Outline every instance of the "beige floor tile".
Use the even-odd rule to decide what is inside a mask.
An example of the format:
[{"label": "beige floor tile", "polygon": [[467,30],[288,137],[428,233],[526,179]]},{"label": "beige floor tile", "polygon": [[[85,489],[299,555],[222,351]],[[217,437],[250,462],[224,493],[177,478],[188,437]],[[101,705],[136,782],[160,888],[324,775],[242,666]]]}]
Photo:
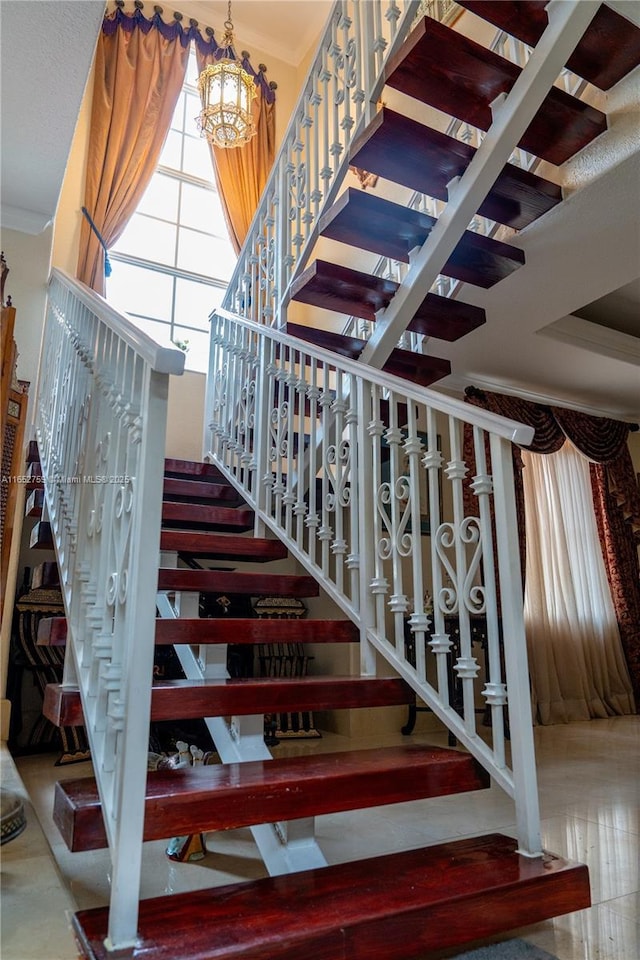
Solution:
[{"label": "beige floor tile", "polygon": [[[640,782],[638,747],[640,740],[640,716],[535,729],[544,847],[589,865],[594,907],[515,932],[563,960],[640,960],[639,926]],[[60,943],[59,954],[16,954],[21,948],[19,919],[8,931],[12,939],[4,960],[73,960],[64,903],[85,907],[107,903],[110,866],[107,851],[71,854],[65,848],[51,818],[53,781],[90,775],[90,764],[55,769],[52,756],[20,758],[18,766],[45,834],[28,833],[6,846],[6,897],[10,898],[17,883],[28,883],[48,912],[55,914],[56,924],[47,945]],[[317,839],[329,862],[344,861],[494,831],[515,835],[514,803],[495,786],[488,790],[450,797],[318,817]],[[235,882],[266,875],[249,829],[207,835],[207,856],[195,865],[174,864],[164,855],[164,840],[144,846],[142,896],[148,897]],[[328,733],[321,740],[284,742],[274,750],[276,757],[374,747],[377,742],[366,738],[356,742]],[[410,741],[446,745],[446,735],[430,734],[413,736]],[[380,746],[408,742],[398,731],[392,731]],[[56,868],[46,855],[50,844],[58,863]],[[54,873],[47,875],[46,861]]]}]

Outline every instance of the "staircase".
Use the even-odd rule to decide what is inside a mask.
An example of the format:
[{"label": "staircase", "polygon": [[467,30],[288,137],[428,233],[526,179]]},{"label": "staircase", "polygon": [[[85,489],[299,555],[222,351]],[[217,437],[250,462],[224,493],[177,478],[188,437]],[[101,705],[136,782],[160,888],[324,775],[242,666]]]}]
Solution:
[{"label": "staircase", "polygon": [[[466,284],[488,289],[527,267],[518,233],[563,201],[557,167],[606,131],[606,114],[553,84],[563,65],[605,90],[640,63],[639,31],[606,6],[564,4],[548,29],[542,2],[461,3],[535,49],[522,67],[426,16],[409,30],[417,4],[394,5],[385,25],[376,4],[336,7],[221,309],[212,314],[212,349],[205,414],[205,463],[167,462],[160,478],[167,375],[180,373],[176,352],[148,346],[70,280],[55,273],[51,292],[52,342],[45,356],[77,357],[78,374],[44,377],[38,427],[49,516],[63,576],[71,654],[65,681],[47,692],[46,714],[57,723],[87,724],[97,780],[67,781],[56,790],[55,817],[68,846],[79,851],[110,845],[114,867],[111,906],[76,914],[74,928],[83,956],[215,960],[406,960],[589,906],[588,871],[541,849],[510,445],[530,443],[532,430],[424,389],[450,373],[450,361],[430,354],[430,342],[479,335],[490,318],[463,297]],[[327,865],[313,834],[314,815],[485,788],[490,777],[514,799],[518,838],[488,835],[350,863]],[[407,746],[273,760],[264,743],[263,713],[413,704],[417,694],[456,739],[460,750]],[[138,903],[141,841],[250,825],[270,878]],[[274,642],[359,643],[361,676],[229,679],[225,645]],[[345,618],[327,621],[200,620],[196,594],[208,591],[307,597],[321,590]],[[220,765],[141,773],[149,719],[205,717],[221,761]],[[65,464],[68,475],[92,458],[119,479],[114,490],[69,492],[55,480]],[[341,187],[349,163],[415,193],[410,203]],[[343,333],[285,321],[291,301],[355,318]],[[382,258],[373,272],[312,255],[319,236]],[[154,644],[174,644],[186,679],[150,684]],[[387,107],[371,110],[385,84],[424,105],[421,122]],[[113,364],[115,336],[143,367],[127,381],[127,364]],[[486,619],[484,665],[474,651],[471,617]],[[303,576],[268,571],[287,556],[307,571]],[[61,643],[67,627],[56,621],[43,630],[42,642]],[[84,335],[84,307],[109,333]],[[444,131],[430,119],[434,110],[453,118]],[[491,717],[491,728],[477,729],[477,712]],[[264,562],[264,573],[235,568]]]},{"label": "staircase", "polygon": [[[407,938],[414,952],[465,941],[469,934],[446,935],[434,928],[450,914],[449,896],[459,900],[460,874],[465,876],[465,907],[475,919],[464,926],[474,937],[498,931],[508,916],[508,925],[537,920],[556,910],[558,893],[573,906],[589,902],[586,869],[549,856],[531,863],[518,854],[513,839],[492,834],[474,841],[460,841],[247,883],[142,902],[139,929],[140,944],[133,957],[187,956],[208,957],[335,958],[407,956]],[[283,821],[488,788],[489,776],[469,754],[457,750],[407,744],[403,746],[190,767],[150,772],[146,780],[144,841]],[[150,721],[305,710],[331,710],[411,704],[415,694],[400,678],[315,676],[298,679],[212,679],[153,682]],[[278,540],[242,536],[254,517],[216,468],[203,464],[166,461],[161,548],[176,551],[181,560],[270,564],[287,555]],[[155,644],[254,645],[288,637],[302,643],[358,643],[358,633],[351,621],[348,620],[157,619]],[[219,592],[297,596],[318,595],[318,584],[311,577],[214,569],[159,568],[159,591]],[[53,817],[69,850],[82,852],[107,846],[98,787],[93,777],[58,782]],[[82,911],[73,918],[74,931],[85,957],[106,957],[108,909]],[[58,726],[84,723],[79,693],[59,685],[49,685],[43,713]],[[66,619],[42,622],[38,642],[61,645],[66,639]]]},{"label": "staircase", "polygon": [[[525,265],[525,253],[517,246],[465,229],[451,238],[452,252],[441,264],[435,242],[428,243],[438,218],[370,193],[347,188],[319,220],[319,236],[381,256],[380,266],[419,262],[422,268],[412,278],[414,287],[443,277],[459,281],[454,299],[429,292],[417,307],[394,306],[394,298],[402,285],[384,273],[373,275],[340,264],[317,260],[298,275],[290,290],[291,300],[393,328],[397,340],[407,332],[451,342],[467,335],[486,322],[483,310],[461,300],[460,283],[488,289]],[[497,106],[524,73],[521,67],[432,18],[424,16],[385,67],[384,85],[426,106],[425,119],[449,115],[456,132],[462,123],[470,139],[490,129],[507,105]],[[350,143],[349,164],[443,203],[461,203],[465,174],[474,195],[473,169],[478,164],[476,147],[383,106],[370,124]],[[530,155],[529,166],[563,164],[608,129],[606,114],[553,85],[514,146]],[[510,162],[496,168],[497,178],[480,189],[471,212],[513,232],[524,229],[563,200],[561,190],[553,175],[543,177]],[[570,68],[591,83],[607,89],[640,63],[640,31],[604,5],[589,27],[571,60]],[[459,4],[535,47],[547,24],[543,2],[463,3]],[[296,336],[395,373],[407,352],[387,344],[380,356],[348,337],[289,323],[286,329]],[[452,372],[447,360],[423,354],[406,360],[402,376],[427,386]],[[428,273],[430,259],[437,263],[433,276]]]}]

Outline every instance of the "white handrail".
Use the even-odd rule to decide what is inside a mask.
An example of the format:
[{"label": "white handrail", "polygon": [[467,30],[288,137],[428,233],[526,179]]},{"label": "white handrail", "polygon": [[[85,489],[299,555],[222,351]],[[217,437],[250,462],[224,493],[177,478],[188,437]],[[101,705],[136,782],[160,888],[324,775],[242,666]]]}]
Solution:
[{"label": "white handrail", "polygon": [[117,334],[118,338],[132,348],[136,353],[153,371],[170,375],[180,375],[184,372],[185,354],[167,339],[164,344],[151,337],[112,307],[105,299],[84,284],[59,269],[53,268],[52,279],[60,280],[69,294],[96,316],[104,326]]},{"label": "white handrail", "polygon": [[157,345],[94,293],[58,269],[53,271],[50,279],[36,403],[36,433],[45,488],[46,506],[53,534],[68,626],[64,685],[79,688],[112,861],[111,905],[107,945],[112,949],[126,948],[136,941],[154,646],[155,617],[169,373],[182,373],[184,352]]},{"label": "white handrail", "polygon": [[[527,446],[532,442],[535,430],[531,427],[484,410],[478,407],[472,407],[456,397],[444,395],[428,388],[416,386],[404,379],[345,357],[339,357],[340,370],[356,376],[374,376],[381,389],[400,394],[405,398],[420,403],[428,403],[434,410],[447,415],[452,415],[519,445]],[[222,308],[217,308],[212,316],[227,320],[257,337],[264,333],[260,325],[236,316]],[[317,360],[330,366],[335,365],[338,359],[335,353],[314,345],[307,344],[307,348]],[[292,349],[299,349],[302,341],[280,330],[277,335],[277,342]]]},{"label": "white handrail", "polygon": [[[271,529],[286,543],[291,554],[314,575],[325,591],[360,628],[362,672],[375,671],[374,649],[382,655],[517,802],[520,849],[538,856],[540,844],[530,703],[522,695],[528,680],[511,443],[529,444],[533,430],[321,349],[261,324],[255,324],[219,310],[212,315],[211,350],[205,417],[205,455],[225,472],[257,513],[258,525]],[[518,752],[510,771],[506,762],[504,714],[508,688],[518,693],[509,703],[510,734]],[[480,662],[473,646],[480,619],[486,628],[486,662]],[[491,713],[492,731],[477,728],[477,709]]]}]

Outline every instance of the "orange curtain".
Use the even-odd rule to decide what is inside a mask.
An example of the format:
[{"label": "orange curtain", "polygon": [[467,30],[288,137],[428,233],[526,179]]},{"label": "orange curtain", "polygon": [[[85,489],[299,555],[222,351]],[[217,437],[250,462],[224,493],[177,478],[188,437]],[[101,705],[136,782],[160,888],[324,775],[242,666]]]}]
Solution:
[{"label": "orange curtain", "polygon": [[[158,30],[125,29],[119,26],[109,35],[101,31],[96,52],[95,76],[85,192],[85,206],[108,248],[118,239],[136,208],[155,170],[185,77],[190,47],[174,39],[165,39]],[[83,217],[77,277],[103,296],[105,292],[104,251],[89,223]]]},{"label": "orange curtain", "polygon": [[[257,132],[248,143],[240,147],[229,149],[210,146],[216,181],[231,240],[235,249],[239,253],[258,205],[263,190],[271,170],[275,154],[275,98],[266,96],[263,88],[264,80],[259,74],[257,79],[257,96],[253,102],[253,114]],[[212,53],[203,54],[196,46],[198,70],[202,71],[206,65],[216,61]]]}]

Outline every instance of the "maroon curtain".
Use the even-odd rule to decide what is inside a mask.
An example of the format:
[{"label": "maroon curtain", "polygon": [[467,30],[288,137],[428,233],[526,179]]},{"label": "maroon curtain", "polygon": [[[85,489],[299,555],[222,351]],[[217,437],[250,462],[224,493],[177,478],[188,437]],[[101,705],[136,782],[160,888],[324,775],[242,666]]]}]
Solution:
[{"label": "maroon curtain", "polygon": [[636,703],[640,705],[640,565],[638,559],[638,544],[640,540],[640,494],[628,449],[611,465],[591,464],[591,473],[595,513],[604,559],[623,649],[631,677]]},{"label": "maroon curtain", "polygon": [[[486,392],[470,387],[465,392],[465,401],[482,408],[531,426],[535,429],[534,440],[528,449],[532,452],[546,454],[556,452],[568,438],[581,453],[593,462],[590,469],[594,506],[604,560],[622,643],[637,703],[640,703],[640,578],[637,547],[640,542],[640,495],[627,443],[631,425],[618,420],[596,417],[580,412],[531,402],[520,398]],[[524,573],[526,550],[522,480],[522,463],[518,448],[513,445],[514,467],[522,568]],[[474,464],[472,432],[466,429],[464,454],[466,463]],[[467,495],[467,506],[472,506]]]}]

